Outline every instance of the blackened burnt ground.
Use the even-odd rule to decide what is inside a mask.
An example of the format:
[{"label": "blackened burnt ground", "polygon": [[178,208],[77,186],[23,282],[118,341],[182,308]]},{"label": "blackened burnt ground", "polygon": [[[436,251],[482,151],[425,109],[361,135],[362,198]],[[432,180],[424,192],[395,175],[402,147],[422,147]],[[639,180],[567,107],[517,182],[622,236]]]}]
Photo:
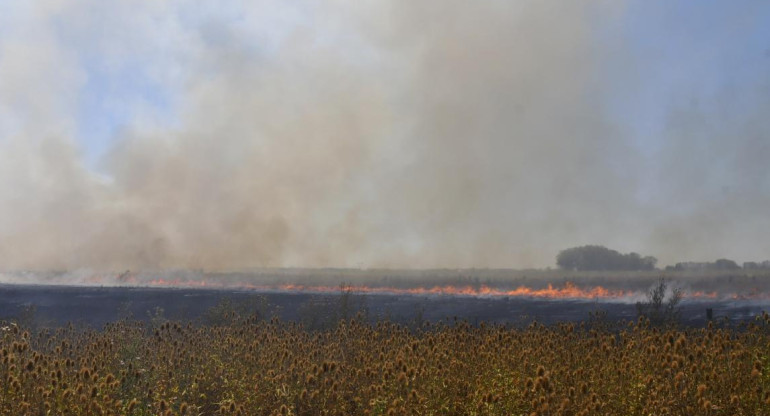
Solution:
[{"label": "blackened burnt ground", "polygon": [[[459,319],[475,323],[486,322],[519,325],[527,324],[535,320],[545,324],[570,321],[583,321],[598,313],[601,318],[612,321],[637,319],[636,306],[632,303],[593,300],[537,299],[518,297],[496,297],[389,295],[385,294],[367,295],[352,293],[319,294],[270,291],[221,290],[132,287],[103,287],[24,285],[0,285],[0,320],[15,320],[38,326],[56,326],[72,323],[98,327],[108,322],[126,318],[143,320],[166,319],[185,321],[204,321],[212,318],[212,312],[228,308],[257,313],[266,318],[277,317],[285,321],[303,322],[310,326],[317,326],[344,317],[352,317],[359,313],[370,321],[384,319],[407,324]],[[734,322],[751,318],[770,308],[766,303],[745,301],[684,301],[681,305],[681,323],[697,327],[706,323],[706,309],[711,307],[715,319],[727,319]]]}]

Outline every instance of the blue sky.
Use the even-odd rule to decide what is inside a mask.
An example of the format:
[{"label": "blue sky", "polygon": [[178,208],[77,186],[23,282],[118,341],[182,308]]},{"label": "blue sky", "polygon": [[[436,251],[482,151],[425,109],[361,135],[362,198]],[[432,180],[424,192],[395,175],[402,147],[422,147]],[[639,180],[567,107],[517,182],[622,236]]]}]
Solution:
[{"label": "blue sky", "polygon": [[77,137],[90,165],[95,167],[100,157],[109,150],[121,133],[121,129],[129,128],[137,115],[132,104],[139,103],[145,111],[150,112],[170,126],[174,124],[177,117],[176,109],[178,105],[175,94],[143,73],[139,64],[129,65],[117,71],[112,71],[100,65],[98,58],[86,59],[87,83],[80,89],[76,116],[78,128]]},{"label": "blue sky", "polygon": [[[636,64],[639,78],[632,94],[624,94],[625,88],[619,87],[620,94],[611,98],[617,115],[639,139],[641,147],[658,148],[669,112],[676,107],[698,106],[706,111],[713,111],[723,115],[751,110],[755,86],[767,83],[770,70],[770,5],[766,2],[740,2],[704,1],[695,3],[690,1],[653,2],[637,1],[631,3],[620,21],[616,23]],[[733,90],[740,96],[726,104],[717,101],[726,90]]]},{"label": "blue sky", "polygon": [[[606,99],[607,110],[629,138],[635,142],[641,152],[654,158],[662,145],[669,112],[676,107],[696,106],[703,111],[717,113],[724,117],[749,110],[754,102],[757,84],[767,83],[770,72],[770,5],[766,2],[727,2],[714,0],[698,2],[696,7],[691,1],[648,2],[650,1],[629,1],[617,20],[596,21],[597,44],[606,43],[623,49],[603,58],[608,66],[628,65],[628,61],[618,63],[611,60],[631,58],[630,75],[622,68],[614,79],[605,79],[609,86]],[[70,44],[63,35],[63,46],[76,50],[87,80],[79,90],[76,115],[78,130],[76,136],[92,167],[110,147],[122,129],[130,127],[136,116],[136,106],[152,114],[162,123],[172,126],[178,121],[179,97],[178,85],[164,85],[144,68],[145,55],[128,56],[118,66],[112,66],[99,53],[76,43],[84,39],[76,39]],[[300,10],[293,17],[277,23],[270,22],[257,47],[267,51],[277,46],[282,33],[302,21]],[[238,10],[211,10],[224,25],[238,25],[242,18],[237,11]],[[718,101],[732,90],[734,98],[728,103]],[[185,18],[192,26],[201,16],[197,14]],[[67,32],[66,22],[62,22],[61,34]],[[13,1],[2,7],[12,7]]]},{"label": "blue sky", "polygon": [[78,128],[74,135],[90,169],[99,169],[99,160],[126,131],[150,123],[168,128],[176,127],[183,102],[179,101],[190,71],[186,66],[194,61],[196,51],[187,49],[181,42],[230,45],[234,42],[257,55],[268,55],[275,52],[286,35],[308,18],[302,14],[313,12],[311,7],[302,8],[302,3],[274,7],[263,15],[252,13],[245,19],[245,5],[238,1],[220,2],[214,8],[190,2],[168,2],[162,5],[147,3],[118,2],[111,5],[98,2],[40,3],[38,8],[25,2],[13,0],[0,5],[0,15],[5,16],[6,37],[9,42],[30,40],[29,31],[24,26],[31,20],[46,30],[54,47],[75,61],[74,65],[82,72],[82,79],[77,88],[74,107],[68,108]]}]

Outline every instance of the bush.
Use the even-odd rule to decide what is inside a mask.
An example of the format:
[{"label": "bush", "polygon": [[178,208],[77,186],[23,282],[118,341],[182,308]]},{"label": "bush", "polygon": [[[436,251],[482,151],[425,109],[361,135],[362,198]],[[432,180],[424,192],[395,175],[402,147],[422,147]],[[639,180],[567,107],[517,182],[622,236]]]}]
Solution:
[{"label": "bush", "polygon": [[668,285],[664,278],[660,278],[657,284],[648,292],[646,301],[636,303],[638,316],[648,318],[651,324],[656,326],[667,325],[675,325],[678,323],[681,313],[679,305],[683,294],[680,288],[674,288],[668,296],[668,300],[666,302]]}]

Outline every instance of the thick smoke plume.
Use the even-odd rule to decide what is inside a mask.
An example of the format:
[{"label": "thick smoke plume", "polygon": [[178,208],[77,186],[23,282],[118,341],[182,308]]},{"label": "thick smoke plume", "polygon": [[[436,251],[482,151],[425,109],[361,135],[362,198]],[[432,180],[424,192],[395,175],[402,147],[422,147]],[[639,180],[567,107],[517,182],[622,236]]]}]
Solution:
[{"label": "thick smoke plume", "polygon": [[[559,249],[590,242],[656,256],[664,262],[731,256],[739,260],[764,259],[769,241],[770,182],[763,163],[768,155],[767,90],[741,114],[721,122],[695,108],[674,109],[657,149],[651,150],[632,139],[613,111],[612,88],[638,80],[624,38],[601,32],[625,17],[626,9],[617,2],[379,2],[331,2],[288,5],[280,1],[224,2],[213,11],[192,2],[121,1],[109,2],[22,2],[0,19],[0,267],[7,269],[189,269],[228,270],[261,267],[538,267],[552,265]],[[110,145],[93,157],[94,144],[83,140],[101,126],[114,126],[105,133]],[[637,89],[626,84],[621,100],[631,100]],[[93,118],[111,114],[119,120],[94,120],[87,111],[96,108]],[[97,102],[83,103],[97,90]],[[124,82],[141,91],[125,91]]]}]

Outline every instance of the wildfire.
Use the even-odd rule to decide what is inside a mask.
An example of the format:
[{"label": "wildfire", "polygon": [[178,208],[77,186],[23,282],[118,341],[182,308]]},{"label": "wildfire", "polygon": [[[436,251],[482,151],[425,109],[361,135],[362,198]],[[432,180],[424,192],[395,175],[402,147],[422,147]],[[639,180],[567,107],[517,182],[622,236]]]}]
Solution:
[{"label": "wildfire", "polygon": [[[317,283],[282,283],[279,277],[269,277],[268,282],[246,275],[211,276],[204,273],[180,273],[176,275],[169,273],[162,276],[127,271],[119,274],[58,275],[38,280],[39,284],[89,286],[156,287],[188,289],[236,290],[274,293],[339,294],[342,290],[360,294],[383,295],[450,296],[486,298],[510,298],[592,300],[624,303],[642,301],[647,298],[647,290],[644,282],[636,281],[626,285],[622,281],[610,282],[610,287],[577,281],[568,281],[558,284],[547,283],[531,279],[532,285],[506,286],[505,282],[490,284],[427,284],[418,280],[403,285],[381,284],[368,282],[341,286]],[[759,282],[749,285],[744,282],[729,285],[711,281],[704,285],[697,281],[687,284],[681,294],[685,300],[698,301],[763,302],[770,301],[770,287],[767,283]],[[30,281],[28,276],[0,275],[0,284],[24,284]],[[671,287],[677,287],[675,280]]]},{"label": "wildfire", "polygon": [[458,286],[450,285],[442,286],[398,288],[400,287],[352,285],[341,287],[335,286],[287,284],[271,285],[257,285],[245,283],[215,285],[204,281],[153,279],[147,283],[151,286],[178,287],[194,288],[199,287],[242,289],[260,291],[272,291],[329,294],[338,293],[343,289],[356,293],[369,294],[404,295],[436,295],[482,297],[519,297],[565,299],[574,299],[619,298],[631,296],[634,292],[622,290],[612,290],[599,286],[583,289],[570,282],[566,283],[563,287],[554,287],[551,283],[544,288],[532,288],[521,286],[511,290],[495,288],[486,285],[472,286]]},{"label": "wildfire", "polygon": [[[643,298],[646,293],[632,290],[607,288],[602,286],[581,287],[571,281],[559,286],[551,284],[541,288],[522,286],[511,289],[493,287],[486,285],[452,285],[417,287],[372,286],[362,285],[329,286],[296,284],[292,283],[267,285],[253,284],[246,282],[222,282],[198,280],[164,279],[158,278],[144,283],[150,286],[189,288],[212,288],[250,290],[268,292],[308,293],[313,294],[330,294],[339,293],[343,290],[361,294],[384,295],[464,296],[469,297],[514,297],[543,299],[604,300],[614,300],[629,301]],[[770,299],[770,294],[758,292],[743,294],[734,293],[721,295],[715,291],[692,290],[682,292],[683,298],[691,300],[715,300],[719,299],[740,300],[753,300]]]},{"label": "wildfire", "polygon": [[[455,286],[451,285],[443,286],[405,288],[389,287],[375,287],[354,285],[345,288],[354,292],[372,294],[417,295],[438,295],[461,296],[490,297],[516,297],[574,299],[610,298],[627,296],[629,294],[622,290],[609,290],[602,287],[595,287],[588,289],[582,289],[571,283],[567,283],[564,287],[557,288],[550,284],[545,288],[538,289],[521,286],[512,290],[494,288],[486,285],[474,286]],[[316,293],[326,293],[338,291],[341,289],[325,286],[279,285],[273,289],[289,291],[300,291]]]}]

